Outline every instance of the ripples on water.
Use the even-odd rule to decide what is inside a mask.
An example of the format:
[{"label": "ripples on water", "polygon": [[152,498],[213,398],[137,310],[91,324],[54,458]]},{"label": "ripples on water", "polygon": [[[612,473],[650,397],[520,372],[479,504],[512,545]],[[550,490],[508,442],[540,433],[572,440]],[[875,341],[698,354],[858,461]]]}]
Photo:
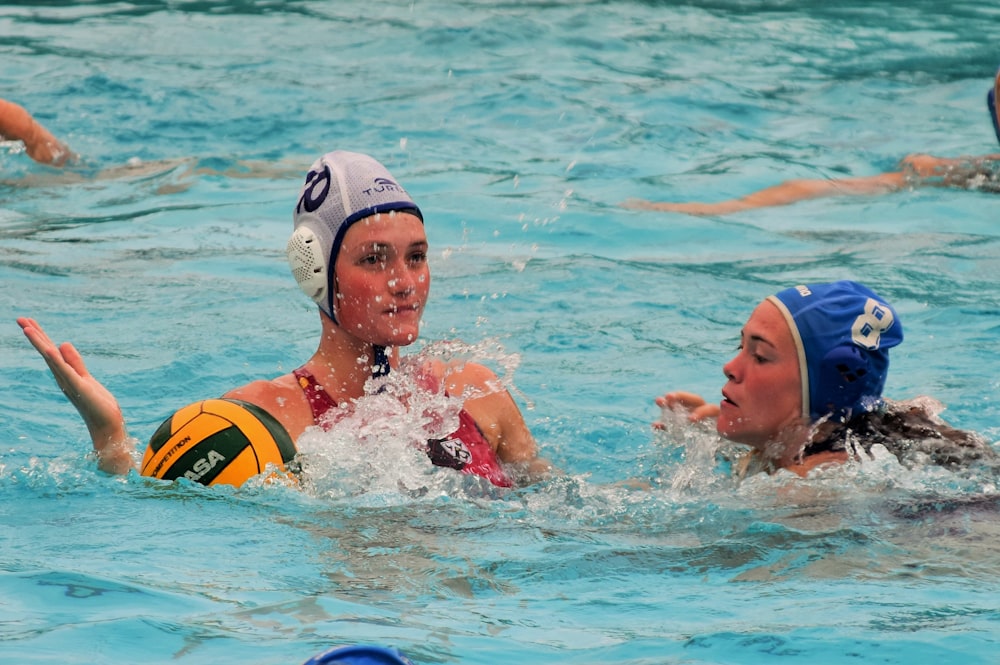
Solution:
[{"label": "ripples on water", "polygon": [[0,11],[0,94],[23,102],[83,156],[68,173],[39,168],[8,144],[0,145],[0,299],[10,315],[33,314],[59,339],[72,339],[121,400],[135,434],[146,437],[171,409],[257,378],[286,372],[312,352],[318,327],[313,308],[294,295],[282,254],[301,171],[321,152],[336,147],[374,152],[406,184],[426,213],[434,280],[424,339],[463,339],[509,381],[537,438],[565,475],[509,494],[447,470],[430,468],[406,443],[413,423],[372,435],[382,459],[339,439],[314,435],[311,477],[296,488],[263,484],[230,491],[103,476],[85,456],[85,433],[12,323],[0,340],[5,444],[0,460],[0,513],[7,544],[2,558],[0,632],[10,658],[79,662],[296,662],[343,640],[395,644],[422,663],[856,662],[991,662],[995,654],[998,504],[993,469],[906,468],[885,455],[803,480],[779,474],[735,482],[716,456],[716,437],[696,430],[654,437],[652,397],[674,387],[716,395],[740,326],[758,299],[793,282],[848,277],[874,283],[895,302],[908,332],[888,385],[893,396],[935,395],[950,407],[944,417],[997,439],[998,253],[995,200],[982,193],[918,191],[865,200],[828,200],[716,219],[634,213],[617,207],[626,197],[719,200],[788,178],[875,174],[911,151],[964,154],[996,149],[982,100],[997,59],[998,15],[987,4],[910,3],[662,2],[486,3],[152,2],[4,4]]}]

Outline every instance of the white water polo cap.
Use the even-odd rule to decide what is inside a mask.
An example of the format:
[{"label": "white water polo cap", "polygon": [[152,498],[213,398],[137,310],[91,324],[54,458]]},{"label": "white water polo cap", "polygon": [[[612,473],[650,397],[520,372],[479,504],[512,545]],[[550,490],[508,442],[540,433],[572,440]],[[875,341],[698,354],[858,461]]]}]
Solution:
[{"label": "white water polo cap", "polygon": [[344,151],[334,151],[324,155],[313,164],[307,174],[293,214],[294,230],[287,244],[286,254],[297,285],[336,323],[334,266],[347,230],[355,222],[379,213],[410,212],[423,221],[422,214],[409,195],[382,164],[367,155]]}]

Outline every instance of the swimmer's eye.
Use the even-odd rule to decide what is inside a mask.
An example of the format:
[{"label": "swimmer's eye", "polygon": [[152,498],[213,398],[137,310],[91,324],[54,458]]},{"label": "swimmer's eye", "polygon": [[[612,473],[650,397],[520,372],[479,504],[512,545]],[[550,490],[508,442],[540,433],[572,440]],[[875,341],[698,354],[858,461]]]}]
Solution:
[{"label": "swimmer's eye", "polygon": [[[756,363],[761,364],[769,362],[768,358],[759,353],[754,352],[749,354],[750,356]],[[742,343],[737,346],[737,352],[742,352],[745,348]]]},{"label": "swimmer's eye", "polygon": [[427,262],[427,253],[424,251],[419,251],[411,254],[409,258],[409,262],[416,264],[421,264]]},{"label": "swimmer's eye", "polygon": [[386,264],[388,260],[386,253],[376,252],[372,252],[361,257],[358,261],[359,265],[370,266],[377,266]]}]

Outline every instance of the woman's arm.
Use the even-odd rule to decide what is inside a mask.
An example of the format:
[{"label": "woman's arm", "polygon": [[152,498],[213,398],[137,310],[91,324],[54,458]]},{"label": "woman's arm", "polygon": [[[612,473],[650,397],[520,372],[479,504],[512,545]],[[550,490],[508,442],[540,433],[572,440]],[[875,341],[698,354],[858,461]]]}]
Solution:
[{"label": "woman's arm", "polygon": [[872,195],[896,191],[908,185],[904,172],[890,172],[873,176],[833,179],[811,179],[791,180],[753,193],[741,198],[714,203],[688,202],[677,203],[648,201],[639,199],[631,199],[621,204],[626,208],[680,213],[700,216],[723,215],[756,208],[787,205],[801,201],[823,197],[851,195]]},{"label": "woman's arm", "polygon": [[701,216],[723,215],[762,207],[781,206],[816,198],[838,196],[862,196],[889,193],[909,187],[926,186],[968,187],[970,178],[986,169],[995,168],[1000,164],[1000,153],[973,157],[946,158],[923,154],[914,154],[903,159],[898,170],[871,176],[830,179],[808,179],[790,180],[758,191],[741,198],[712,203],[694,202],[656,202],[640,199],[631,199],[624,202],[623,207],[632,209],[671,212]]},{"label": "woman's arm", "polygon": [[62,166],[74,155],[68,148],[33,118],[27,110],[15,103],[0,99],[0,135],[9,139],[20,140],[25,144],[27,154],[37,162],[54,166]]},{"label": "woman's arm", "polygon": [[518,407],[510,394],[491,370],[480,364],[469,362],[448,372],[445,377],[447,393],[453,395],[469,395],[464,402],[464,407],[477,423],[493,447],[499,459],[506,463],[520,466],[532,478],[551,473],[553,469],[550,462],[538,456],[537,445]]},{"label": "woman's arm", "polygon": [[136,441],[128,436],[122,412],[114,396],[88,372],[81,356],[72,344],[55,345],[37,322],[29,318],[18,318],[17,322],[30,342],[46,362],[62,392],[77,409],[88,428],[98,460],[99,466],[105,472],[116,474],[126,474],[133,466],[132,455]]}]

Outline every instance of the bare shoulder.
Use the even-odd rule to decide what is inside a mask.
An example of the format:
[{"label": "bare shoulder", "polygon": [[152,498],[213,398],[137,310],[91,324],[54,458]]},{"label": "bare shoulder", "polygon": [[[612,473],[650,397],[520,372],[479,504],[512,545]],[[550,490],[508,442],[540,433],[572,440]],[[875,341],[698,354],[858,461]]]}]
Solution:
[{"label": "bare shoulder", "polygon": [[262,408],[280,421],[294,440],[308,427],[314,424],[310,407],[301,388],[293,375],[288,374],[271,380],[257,380],[227,392],[224,397],[249,402]]},{"label": "bare shoulder", "polygon": [[523,471],[528,477],[551,473],[552,467],[548,461],[538,458],[537,446],[518,407],[503,383],[489,367],[478,363],[463,361],[454,362],[432,361],[423,366],[423,371],[436,379],[439,385],[443,385],[450,395],[463,397],[465,410],[470,414],[501,460],[506,463],[525,465]]},{"label": "bare shoulder", "polygon": [[807,476],[812,470],[822,468],[827,468],[840,465],[848,461],[849,455],[844,451],[825,451],[805,457],[801,462],[785,467],[790,471],[802,477]]},{"label": "bare shoulder", "polygon": [[447,370],[447,377],[450,383],[461,384],[466,387],[475,388],[487,393],[496,392],[502,388],[496,375],[492,370],[484,365],[473,362],[465,362],[460,364],[451,366]]},{"label": "bare shoulder", "polygon": [[433,384],[444,387],[445,391],[452,396],[464,396],[468,398],[484,397],[489,394],[503,391],[503,387],[495,373],[487,367],[478,363],[458,360],[446,362],[439,359],[432,359],[423,364],[419,370],[422,375],[431,379]]}]

